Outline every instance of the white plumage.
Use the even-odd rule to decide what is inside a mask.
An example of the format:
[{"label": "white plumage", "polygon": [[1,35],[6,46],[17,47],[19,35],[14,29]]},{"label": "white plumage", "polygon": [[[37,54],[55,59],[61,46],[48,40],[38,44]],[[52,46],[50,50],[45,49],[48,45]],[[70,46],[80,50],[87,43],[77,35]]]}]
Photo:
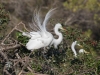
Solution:
[{"label": "white plumage", "polygon": [[77,42],[78,41],[76,41],[72,43],[71,48],[73,52],[75,57],[77,57],[77,52],[76,54],[75,46]]},{"label": "white plumage", "polygon": [[48,21],[55,9],[53,9],[49,10],[49,11],[46,15],[43,22],[42,23],[39,15],[39,13],[35,14],[33,23],[38,30],[36,32],[34,31],[27,33],[29,32],[24,32],[21,34],[30,38],[27,44],[26,45],[27,49],[32,51],[36,49],[43,48],[41,47],[46,47],[50,45],[54,45],[55,48],[57,48],[57,47],[61,42],[63,38],[62,34],[57,30],[62,29],[63,29],[61,24],[59,23],[56,24],[54,29],[55,33],[60,37],[57,39],[55,39],[51,33],[47,31],[46,26]]},{"label": "white plumage", "polygon": [[53,38],[53,40],[51,44],[53,44],[55,49],[56,47],[57,49],[57,47],[61,42],[63,38],[62,32],[61,34],[58,30],[60,29],[65,30],[61,27],[63,26],[59,23],[57,25],[56,23],[54,30],[56,35],[58,35],[58,39]]},{"label": "white plumage", "polygon": [[[77,57],[77,53],[75,49],[76,44],[77,45],[81,47],[81,45],[76,43],[78,42],[76,41],[72,43],[71,48],[73,52],[75,57]],[[79,52],[80,53],[84,53],[88,54],[90,52],[88,52],[83,49],[79,49],[78,53]]]}]

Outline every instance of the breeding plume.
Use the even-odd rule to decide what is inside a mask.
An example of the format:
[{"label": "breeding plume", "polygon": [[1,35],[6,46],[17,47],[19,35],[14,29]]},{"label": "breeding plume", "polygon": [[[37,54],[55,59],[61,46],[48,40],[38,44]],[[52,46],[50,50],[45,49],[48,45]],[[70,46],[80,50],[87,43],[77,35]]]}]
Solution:
[{"label": "breeding plume", "polygon": [[27,49],[32,51],[36,49],[39,49],[40,48],[49,46],[54,45],[55,48],[57,48],[57,47],[61,42],[63,38],[62,33],[61,34],[58,30],[60,29],[65,30],[61,27],[63,26],[59,23],[56,24],[54,28],[55,34],[58,35],[58,39],[55,39],[51,33],[47,31],[46,26],[48,21],[52,15],[55,11],[55,9],[50,9],[52,10],[49,10],[44,19],[42,23],[39,12],[35,13],[33,17],[34,18],[33,23],[34,26],[31,25],[31,27],[33,27],[37,30],[27,33],[29,32],[25,32],[21,33],[25,36],[26,36],[30,38],[27,44],[26,45]]}]

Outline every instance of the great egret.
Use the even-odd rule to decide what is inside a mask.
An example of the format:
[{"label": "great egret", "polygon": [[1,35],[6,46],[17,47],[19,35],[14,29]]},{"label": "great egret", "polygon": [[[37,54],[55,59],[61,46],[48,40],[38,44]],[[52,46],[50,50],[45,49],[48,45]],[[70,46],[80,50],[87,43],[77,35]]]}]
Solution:
[{"label": "great egret", "polygon": [[71,48],[73,52],[75,57],[77,57],[77,52],[76,54],[75,46],[77,42],[78,41],[76,41],[72,43]]},{"label": "great egret", "polygon": [[36,49],[43,48],[41,47],[46,47],[50,45],[54,45],[55,48],[57,48],[57,47],[61,42],[63,38],[62,34],[57,30],[62,29],[63,29],[61,24],[59,23],[56,24],[54,28],[55,34],[59,36],[58,40],[57,38],[56,40],[51,33],[47,31],[46,26],[48,21],[55,9],[53,9],[49,10],[49,11],[46,15],[43,22],[41,24],[41,22],[40,18],[39,13],[35,14],[34,19],[33,25],[34,24],[37,29],[38,27],[38,30],[36,32],[34,31],[27,33],[29,32],[24,32],[21,34],[30,38],[27,44],[26,45],[27,49],[32,51]]},{"label": "great egret", "polygon": [[63,37],[62,33],[58,31],[60,29],[65,30],[61,27],[63,26],[59,23],[57,25],[56,23],[54,30],[56,35],[58,35],[58,39],[53,38],[53,40],[51,44],[52,45],[53,43],[54,47],[54,48],[58,48],[57,47],[61,42],[63,38]]},{"label": "great egret", "polygon": [[[71,48],[73,52],[75,57],[77,57],[77,51],[76,53],[75,46],[77,45],[81,47],[83,47],[79,44],[77,44],[77,41],[74,41],[71,46]],[[90,52],[88,52],[83,49],[79,49],[78,53],[79,52],[80,53],[84,53],[88,54]]]}]

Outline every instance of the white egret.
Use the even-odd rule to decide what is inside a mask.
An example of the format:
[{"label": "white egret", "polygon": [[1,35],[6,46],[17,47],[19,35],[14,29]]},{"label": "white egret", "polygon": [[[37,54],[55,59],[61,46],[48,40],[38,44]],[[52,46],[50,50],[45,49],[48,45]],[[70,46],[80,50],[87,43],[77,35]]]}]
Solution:
[{"label": "white egret", "polygon": [[[73,52],[75,57],[77,57],[77,53],[75,49],[76,44],[77,45],[81,47],[82,47],[79,43],[78,45],[76,40],[75,42],[72,43],[71,48]],[[78,53],[79,52],[80,53],[84,53],[88,54],[90,52],[88,52],[83,49],[79,49]]]},{"label": "white egret", "polygon": [[27,49],[32,51],[36,49],[43,48],[41,47],[46,47],[50,45],[53,45],[54,43],[54,47],[57,48],[57,47],[61,42],[63,38],[62,34],[57,30],[62,29],[63,29],[61,24],[59,23],[56,24],[54,28],[54,30],[57,36],[58,34],[59,38],[57,39],[55,39],[51,33],[47,31],[46,26],[48,21],[55,9],[53,9],[49,10],[49,11],[46,15],[43,22],[41,24],[39,13],[34,16],[34,20],[33,24],[35,24],[35,27],[39,29],[35,32],[36,31],[33,31],[28,33],[24,32],[21,34],[30,38],[27,44],[26,45]]},{"label": "white egret", "polygon": [[54,47],[54,48],[58,48],[57,47],[61,42],[63,38],[63,37],[62,33],[58,31],[60,29],[65,30],[61,27],[63,26],[59,23],[57,25],[56,23],[54,30],[56,35],[58,35],[58,39],[53,38],[53,40],[51,44],[52,45],[53,43]]},{"label": "white egret", "polygon": [[72,43],[71,48],[73,52],[75,57],[77,57],[77,53],[75,49],[75,44],[76,46],[77,41],[76,41]]}]

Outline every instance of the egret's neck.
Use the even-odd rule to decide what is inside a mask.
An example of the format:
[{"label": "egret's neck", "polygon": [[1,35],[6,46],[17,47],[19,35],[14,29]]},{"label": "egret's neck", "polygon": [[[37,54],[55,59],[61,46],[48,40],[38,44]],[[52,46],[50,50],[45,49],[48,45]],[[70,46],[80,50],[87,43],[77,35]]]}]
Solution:
[{"label": "egret's neck", "polygon": [[54,30],[56,35],[58,35],[58,39],[56,40],[60,39],[58,40],[63,39],[62,34],[63,33],[59,32],[59,28],[57,27],[55,27]]},{"label": "egret's neck", "polygon": [[77,52],[76,54],[75,46],[77,42],[78,41],[76,41],[72,43],[71,48],[73,52],[75,57],[77,57]]},{"label": "egret's neck", "polygon": [[59,45],[61,42],[63,38],[62,33],[58,31],[59,29],[59,27],[55,27],[54,30],[56,35],[58,35],[58,39],[54,39],[54,44],[56,48],[58,44]]}]

